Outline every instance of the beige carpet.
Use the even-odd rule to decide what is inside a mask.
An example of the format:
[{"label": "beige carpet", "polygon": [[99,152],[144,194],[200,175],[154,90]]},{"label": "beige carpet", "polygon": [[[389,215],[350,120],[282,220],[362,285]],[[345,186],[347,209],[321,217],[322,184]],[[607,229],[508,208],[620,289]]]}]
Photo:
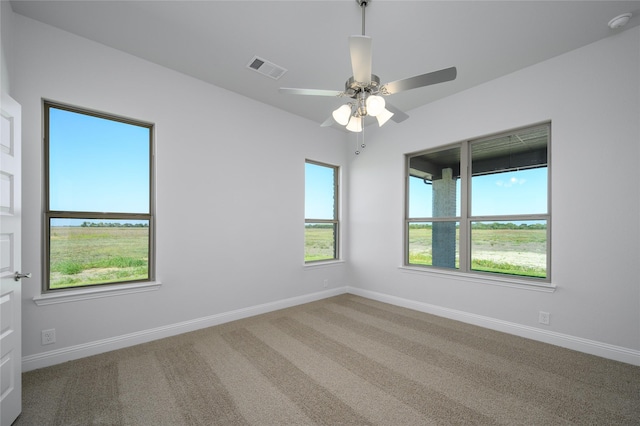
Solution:
[{"label": "beige carpet", "polygon": [[640,367],[616,362],[349,295],[344,295],[320,301],[23,374],[23,412],[15,425],[369,425],[494,424],[517,425],[640,425]]}]

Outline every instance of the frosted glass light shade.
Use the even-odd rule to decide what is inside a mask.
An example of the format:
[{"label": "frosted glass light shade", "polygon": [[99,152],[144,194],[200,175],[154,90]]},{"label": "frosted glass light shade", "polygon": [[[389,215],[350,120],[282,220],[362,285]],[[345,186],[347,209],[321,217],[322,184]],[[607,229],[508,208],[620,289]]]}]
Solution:
[{"label": "frosted glass light shade", "polygon": [[376,116],[377,122],[378,120],[379,127],[381,127],[395,114],[385,108],[383,108],[383,110]]},{"label": "frosted glass light shade", "polygon": [[367,114],[374,117],[381,113],[385,108],[386,102],[382,96],[374,95],[370,95],[366,100],[366,104]]},{"label": "frosted glass light shade", "polygon": [[332,115],[336,122],[343,126],[348,124],[350,116],[351,116],[351,109],[350,105],[346,104],[333,111]]},{"label": "frosted glass light shade", "polygon": [[362,130],[362,121],[361,117],[358,117],[352,116],[348,123],[346,127],[347,130],[354,132],[361,132]]}]

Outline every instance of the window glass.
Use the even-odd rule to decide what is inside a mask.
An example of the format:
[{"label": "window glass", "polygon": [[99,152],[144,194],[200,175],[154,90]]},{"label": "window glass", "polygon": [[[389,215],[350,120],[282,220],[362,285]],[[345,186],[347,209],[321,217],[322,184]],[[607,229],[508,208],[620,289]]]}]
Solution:
[{"label": "window glass", "polygon": [[454,217],[460,216],[460,147],[452,148],[411,157],[409,167],[409,218]]},{"label": "window glass", "polygon": [[109,220],[53,218],[50,221],[50,289],[56,289],[128,281],[149,280],[149,221]]},{"label": "window glass", "polygon": [[335,168],[329,167],[318,164],[307,162],[305,166],[305,218],[334,220],[335,215]]},{"label": "window glass", "polygon": [[547,223],[543,220],[536,221],[516,222],[504,221],[482,222],[472,222],[471,229],[471,270],[490,272],[540,278],[547,278]]},{"label": "window glass", "polygon": [[429,218],[433,217],[433,193],[431,181],[425,179],[420,177],[413,176],[409,176],[409,218]]},{"label": "window glass", "polygon": [[151,180],[152,154],[152,125],[45,102],[45,127],[46,187],[45,266],[47,270],[44,291],[99,285],[153,280],[153,228]]},{"label": "window glass", "polygon": [[408,230],[409,249],[408,250],[408,263],[414,265],[434,266],[455,269],[459,268],[459,222],[449,221],[440,221],[436,222],[410,222]]},{"label": "window glass", "polygon": [[544,167],[476,176],[472,176],[472,216],[503,215],[538,214],[545,214],[547,210],[547,169],[545,165]]},{"label": "window glass", "polygon": [[61,109],[51,108],[49,119],[49,210],[149,213],[149,158],[150,128],[138,126]]},{"label": "window glass", "polygon": [[545,125],[526,129],[471,143],[471,162],[472,166],[471,197],[472,201],[471,210],[473,216],[499,215],[540,214],[547,214],[547,144],[549,136],[549,127]]},{"label": "window glass", "polygon": [[336,259],[336,237],[337,225],[332,223],[305,223],[305,261],[308,262],[324,260]]},{"label": "window glass", "polygon": [[495,273],[549,281],[550,214],[549,209],[549,154],[550,124],[546,123],[476,140],[470,140],[451,146],[409,155],[407,159],[407,185],[405,262],[409,265],[456,269],[464,272]]},{"label": "window glass", "polygon": [[332,166],[307,160],[305,166],[305,262],[309,262],[338,259],[338,208],[337,204],[338,194],[338,167]]}]

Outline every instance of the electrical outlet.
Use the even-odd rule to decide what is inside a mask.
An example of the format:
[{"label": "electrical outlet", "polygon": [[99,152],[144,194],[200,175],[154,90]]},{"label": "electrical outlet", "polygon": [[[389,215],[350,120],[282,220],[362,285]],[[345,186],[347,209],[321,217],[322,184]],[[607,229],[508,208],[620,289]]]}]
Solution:
[{"label": "electrical outlet", "polygon": [[42,345],[47,345],[52,344],[56,342],[56,338],[55,329],[50,329],[46,330],[42,330]]},{"label": "electrical outlet", "polygon": [[550,323],[550,313],[542,311],[540,311],[539,314],[539,323],[546,325],[549,325]]},{"label": "electrical outlet", "polygon": [[326,288],[328,287],[328,280],[326,277],[323,282],[323,287]]}]

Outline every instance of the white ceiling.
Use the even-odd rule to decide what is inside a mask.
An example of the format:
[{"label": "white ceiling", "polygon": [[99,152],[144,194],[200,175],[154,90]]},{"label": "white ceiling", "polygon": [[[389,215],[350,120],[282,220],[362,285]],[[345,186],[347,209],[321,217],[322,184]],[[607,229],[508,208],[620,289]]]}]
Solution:
[{"label": "white ceiling", "polygon": [[[345,99],[329,97],[284,95],[278,93],[278,87],[292,87],[343,90],[345,81],[352,75],[348,47],[348,35],[361,34],[361,10],[356,0],[316,1],[94,1],[19,1],[10,2],[15,12],[123,51],[309,119],[320,125]],[[640,23],[640,1],[423,1],[371,0],[366,9],[366,34],[373,38],[373,71],[384,83],[452,66],[458,67],[457,80],[393,95],[386,100],[408,113],[414,108],[626,30]],[[247,65],[255,54],[289,70],[277,81],[248,69]],[[611,18],[626,12],[634,13],[631,20],[623,29],[611,30],[607,24]]]}]

